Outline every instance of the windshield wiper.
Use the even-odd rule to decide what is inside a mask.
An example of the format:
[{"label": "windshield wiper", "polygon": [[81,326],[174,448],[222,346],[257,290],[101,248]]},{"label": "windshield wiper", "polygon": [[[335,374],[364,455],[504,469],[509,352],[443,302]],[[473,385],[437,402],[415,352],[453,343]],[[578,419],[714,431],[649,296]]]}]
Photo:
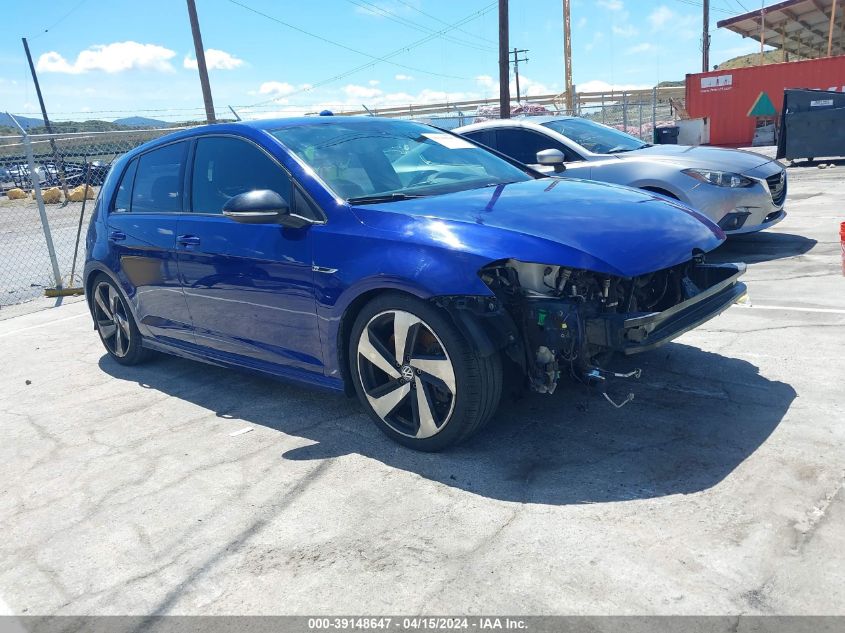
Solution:
[{"label": "windshield wiper", "polygon": [[365,196],[352,197],[347,199],[347,202],[351,204],[369,204],[400,201],[425,197],[425,196],[418,194],[389,193],[385,194],[377,194]]}]

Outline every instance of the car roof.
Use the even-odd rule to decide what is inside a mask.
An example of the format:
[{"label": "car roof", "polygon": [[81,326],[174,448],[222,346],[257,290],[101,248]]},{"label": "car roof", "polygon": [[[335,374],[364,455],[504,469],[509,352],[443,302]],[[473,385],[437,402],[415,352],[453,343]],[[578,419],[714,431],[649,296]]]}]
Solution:
[{"label": "car roof", "polygon": [[464,126],[460,126],[457,130],[465,130],[507,126],[540,125],[552,121],[578,119],[579,117],[565,115],[555,116],[544,116],[520,115],[506,119],[494,119],[468,124]]}]

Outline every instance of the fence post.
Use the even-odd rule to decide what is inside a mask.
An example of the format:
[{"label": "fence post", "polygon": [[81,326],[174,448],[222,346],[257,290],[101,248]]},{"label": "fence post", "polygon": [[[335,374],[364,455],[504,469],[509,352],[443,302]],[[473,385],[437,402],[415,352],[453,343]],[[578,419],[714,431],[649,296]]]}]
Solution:
[{"label": "fence post", "polygon": [[62,284],[55,249],[43,199],[37,172],[36,173],[34,158],[30,139],[28,134],[24,133],[23,140],[26,150],[30,179],[34,190],[42,226],[52,267],[52,271],[57,289],[62,289]]},{"label": "fence post", "polygon": [[639,132],[639,136],[642,140],[643,132],[643,104],[640,98],[638,105]]},{"label": "fence post", "polygon": [[602,93],[601,97],[601,101],[602,123],[606,125],[606,114],[605,97],[604,93]]},{"label": "fence post", "polygon": [[651,142],[654,142],[656,139],[657,109],[657,96],[658,90],[655,85],[652,92],[652,130],[653,132]]},{"label": "fence post", "polygon": [[623,127],[626,134],[628,130],[628,113],[627,92],[623,90]]}]

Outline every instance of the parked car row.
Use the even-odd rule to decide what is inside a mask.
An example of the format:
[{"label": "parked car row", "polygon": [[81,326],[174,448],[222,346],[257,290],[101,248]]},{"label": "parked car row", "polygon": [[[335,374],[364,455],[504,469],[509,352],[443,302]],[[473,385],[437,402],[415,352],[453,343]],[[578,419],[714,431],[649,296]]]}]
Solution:
[{"label": "parked car row", "polygon": [[590,179],[624,185],[659,193],[681,201],[702,213],[718,224],[728,235],[764,230],[776,224],[785,217],[784,204],[787,193],[786,171],[778,161],[752,152],[708,147],[690,147],[675,145],[651,145],[613,128],[579,117],[524,117],[515,119],[493,120],[457,128],[455,132],[547,173],[560,173],[565,166],[565,177]]},{"label": "parked car row", "polygon": [[[27,190],[32,188],[32,180],[29,168],[27,164],[12,162],[0,166],[0,186],[13,187]],[[35,164],[35,171],[40,187],[53,187],[62,185],[62,180],[59,169],[54,162]],[[62,163],[64,174],[64,181],[70,188],[85,184],[86,176],[86,163],[67,161]],[[87,180],[89,185],[96,186],[102,185],[111,165],[103,161],[92,161],[87,168],[88,173]]]},{"label": "parked car row", "polygon": [[[613,405],[622,406],[606,391],[609,382],[640,376],[613,372],[612,357],[650,351],[719,314],[744,295],[743,264],[707,264],[706,255],[726,240],[715,211],[728,191],[745,189],[744,208],[763,204],[758,186],[778,169],[772,162],[729,163],[730,154],[680,150],[675,160],[626,136],[611,138],[604,129],[580,135],[551,125],[537,125],[555,135],[529,146],[534,158],[508,140],[509,124],[467,128],[463,137],[415,122],[375,118],[324,116],[205,126],[174,133],[132,150],[117,160],[106,178],[88,229],[85,288],[95,327],[109,355],[124,366],[139,363],[154,350],[355,394],[378,427],[397,442],[419,450],[440,450],[477,432],[496,411],[503,389],[517,385],[550,395],[567,376],[596,386]],[[568,177],[578,174],[633,184],[638,188]],[[765,221],[750,211],[738,230]],[[710,199],[701,213],[684,203]],[[638,181],[637,165],[651,175]]]}]

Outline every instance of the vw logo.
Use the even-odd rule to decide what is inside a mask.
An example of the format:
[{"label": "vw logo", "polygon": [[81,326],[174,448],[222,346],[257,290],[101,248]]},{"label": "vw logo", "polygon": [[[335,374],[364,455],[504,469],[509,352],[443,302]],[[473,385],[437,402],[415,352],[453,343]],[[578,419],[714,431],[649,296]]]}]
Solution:
[{"label": "vw logo", "polygon": [[411,382],[414,378],[414,369],[409,365],[403,365],[400,371],[403,379],[407,382]]}]

